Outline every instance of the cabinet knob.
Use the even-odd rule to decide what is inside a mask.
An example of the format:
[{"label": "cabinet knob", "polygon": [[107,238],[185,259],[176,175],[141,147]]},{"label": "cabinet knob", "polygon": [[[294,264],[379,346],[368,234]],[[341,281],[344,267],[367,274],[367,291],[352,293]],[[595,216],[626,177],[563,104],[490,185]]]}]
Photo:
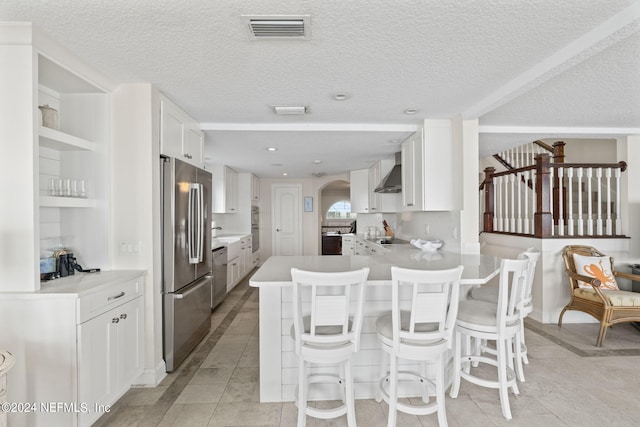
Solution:
[{"label": "cabinet knob", "polygon": [[415,205],[412,203],[409,203],[406,205],[410,207],[413,206]]},{"label": "cabinet knob", "polygon": [[121,319],[117,318],[113,318],[112,321],[112,323],[116,323],[115,324],[119,323],[119,320]]},{"label": "cabinet knob", "polygon": [[125,319],[127,318],[127,314],[121,314],[120,317],[120,319]]}]

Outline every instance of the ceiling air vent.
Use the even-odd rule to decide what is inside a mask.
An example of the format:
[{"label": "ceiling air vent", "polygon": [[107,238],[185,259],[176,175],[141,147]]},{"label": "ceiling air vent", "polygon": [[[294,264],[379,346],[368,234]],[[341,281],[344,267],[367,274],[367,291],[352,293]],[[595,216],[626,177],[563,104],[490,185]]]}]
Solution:
[{"label": "ceiling air vent", "polygon": [[280,39],[284,38],[297,39],[306,39],[310,38],[310,15],[282,15],[258,16],[254,15],[250,16],[245,16],[242,17],[247,20],[248,27],[251,39]]}]

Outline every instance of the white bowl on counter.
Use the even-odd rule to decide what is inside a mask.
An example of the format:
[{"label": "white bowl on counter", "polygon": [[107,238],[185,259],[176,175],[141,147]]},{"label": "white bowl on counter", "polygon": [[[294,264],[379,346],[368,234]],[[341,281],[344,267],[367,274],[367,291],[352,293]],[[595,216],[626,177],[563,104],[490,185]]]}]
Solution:
[{"label": "white bowl on counter", "polygon": [[441,248],[444,242],[441,240],[432,240],[412,239],[410,242],[412,245],[424,251],[429,252],[434,252]]}]

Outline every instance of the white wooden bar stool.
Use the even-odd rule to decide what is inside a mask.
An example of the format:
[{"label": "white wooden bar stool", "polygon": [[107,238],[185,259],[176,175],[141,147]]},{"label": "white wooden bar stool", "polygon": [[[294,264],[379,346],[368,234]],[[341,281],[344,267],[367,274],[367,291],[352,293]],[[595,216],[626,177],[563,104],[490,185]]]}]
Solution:
[{"label": "white wooden bar stool", "polygon": [[[518,259],[528,259],[527,276],[526,284],[519,312],[522,320],[521,325],[521,330],[519,335],[520,351],[520,357],[516,359],[516,372],[518,380],[525,382],[523,364],[529,364],[524,332],[524,319],[533,311],[532,292],[536,266],[541,253],[536,249],[530,248],[518,255]],[[498,287],[479,287],[471,289],[469,296],[472,299],[497,304],[498,300]]]},{"label": "white wooden bar stool", "polygon": [[[518,308],[522,303],[527,277],[528,260],[515,260],[503,259],[501,263],[498,300],[497,304],[474,300],[460,301],[455,331],[455,342],[453,382],[450,393],[451,397],[456,398],[459,392],[461,378],[481,386],[498,389],[503,416],[508,419],[512,419],[508,396],[509,387],[515,395],[519,394],[514,367],[513,343],[519,339],[522,320]],[[497,367],[497,381],[474,375],[472,368],[476,367],[476,362],[488,364]],[[471,338],[477,343],[481,340],[496,341],[496,353],[495,358],[470,347]],[[520,346],[515,346],[516,357],[520,357]],[[466,345],[463,350],[462,341],[464,335]]]},{"label": "white wooden bar stool", "polygon": [[[296,394],[296,403],[298,407],[298,427],[305,426],[307,416],[323,419],[335,418],[346,414],[349,427],[356,426],[353,380],[351,369],[351,355],[358,351],[363,318],[364,286],[369,272],[368,268],[345,272],[317,272],[305,271],[293,268],[291,272],[293,283],[293,324],[290,332],[295,342],[295,351],[298,357],[298,386]],[[307,406],[309,391],[309,385],[318,382],[335,382],[341,385],[343,405],[330,409],[320,409]],[[313,365],[329,365],[329,372],[309,374],[308,370]],[[334,365],[340,365],[342,375],[335,373]]]},{"label": "white wooden bar stool", "polygon": [[[378,339],[384,352],[389,355],[389,368],[381,380],[376,401],[383,399],[389,404],[388,426],[396,426],[397,410],[416,415],[425,415],[437,412],[439,427],[447,427],[445,404],[445,370],[448,360],[447,354],[452,345],[453,334],[458,307],[460,282],[463,266],[445,270],[412,270],[392,266],[392,311],[379,317],[376,323]],[[421,397],[425,405],[415,405],[398,402],[398,397],[406,397],[406,393],[400,396],[399,389],[400,379],[418,380],[421,390]],[[412,372],[398,369],[398,359],[422,363],[422,372]],[[429,402],[429,393],[435,394],[435,401]],[[430,376],[427,372],[428,368],[432,369]]]},{"label": "white wooden bar stool", "polygon": [[[6,351],[0,351],[0,403],[5,403],[7,398],[7,374],[14,364],[15,360],[13,355]],[[7,415],[1,406],[0,408],[0,427],[7,427]]]}]

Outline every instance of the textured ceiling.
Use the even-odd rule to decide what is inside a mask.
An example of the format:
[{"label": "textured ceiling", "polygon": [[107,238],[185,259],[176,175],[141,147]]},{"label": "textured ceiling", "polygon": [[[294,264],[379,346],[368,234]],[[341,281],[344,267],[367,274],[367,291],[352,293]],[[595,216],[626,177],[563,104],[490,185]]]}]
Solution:
[{"label": "textured ceiling", "polygon": [[[290,176],[307,176],[314,171],[311,162],[320,159],[323,173],[339,173],[399,150],[387,141],[408,135],[389,125],[415,125],[425,118],[449,118],[470,110],[500,91],[508,82],[537,66],[630,5],[633,0],[482,0],[470,1],[424,0],[417,1],[367,0],[354,1],[248,0],[113,0],[108,2],[95,0],[0,0],[0,21],[30,21],[117,82],[152,82],[208,128],[206,153],[212,160],[264,176],[276,176],[286,170]],[[632,33],[638,25],[627,25],[612,45],[599,50],[597,42],[584,54],[566,58],[564,65],[500,97],[480,120],[481,124],[547,126],[605,126],[638,127],[638,65],[640,38]],[[243,24],[242,15],[305,14],[311,15],[311,39],[307,41],[285,40],[251,41]],[[303,117],[274,116],[270,105],[309,105],[311,114]],[[319,123],[328,127],[354,123],[350,132],[300,130]],[[278,146],[278,162],[263,149],[267,146]],[[340,91],[352,95],[346,101],[335,101],[332,96]],[[251,130],[257,124],[265,124],[281,131]],[[407,107],[419,109],[415,116],[402,114]],[[376,132],[363,125],[377,125]]]}]

